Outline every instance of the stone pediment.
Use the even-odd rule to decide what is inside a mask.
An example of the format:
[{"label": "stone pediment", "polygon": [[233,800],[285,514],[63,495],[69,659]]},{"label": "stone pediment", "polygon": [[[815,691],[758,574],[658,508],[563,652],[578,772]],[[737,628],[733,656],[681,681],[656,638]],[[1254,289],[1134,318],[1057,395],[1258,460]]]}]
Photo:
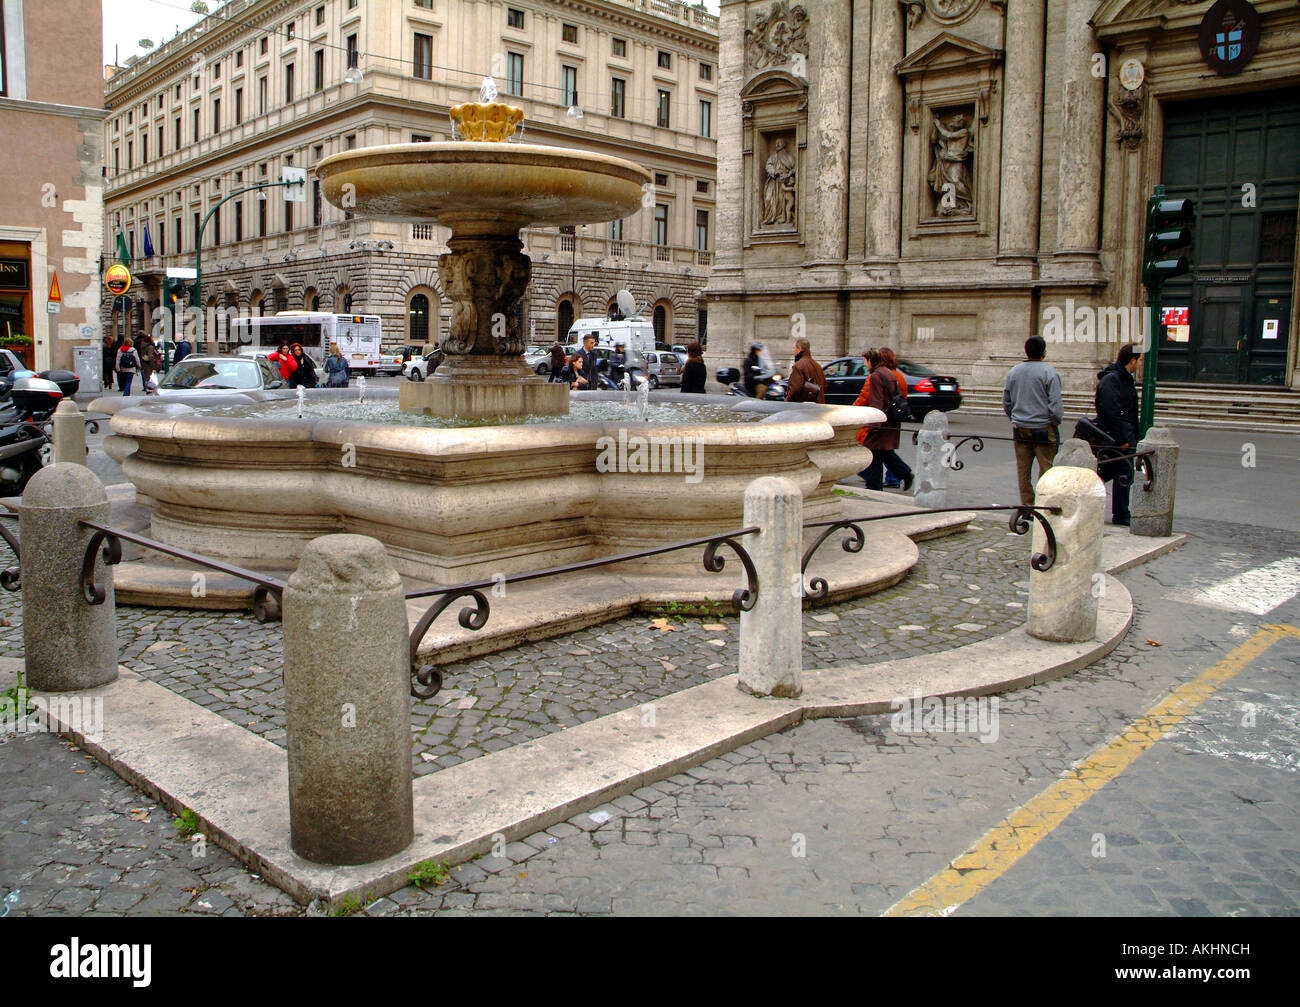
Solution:
[{"label": "stone pediment", "polygon": [[231,294],[237,294],[239,290],[235,283],[227,277],[222,289],[224,293]]},{"label": "stone pediment", "polygon": [[285,277],[283,273],[277,272],[272,276],[272,288],[289,288],[290,286],[289,280]]},{"label": "stone pediment", "polygon": [[948,32],[942,32],[894,66],[896,73],[904,79],[929,73],[989,67],[1002,61],[1003,52],[954,35]]},{"label": "stone pediment", "polygon": [[[1210,5],[1209,0],[1102,0],[1091,18],[1091,24],[1097,29],[1129,22],[1189,14],[1193,14],[1198,19]],[[1188,10],[1193,7],[1200,8],[1194,11]]]},{"label": "stone pediment", "polygon": [[773,68],[761,71],[745,83],[740,92],[741,99],[746,100],[787,94],[793,92],[801,92],[807,89],[807,81],[797,77],[785,70]]}]

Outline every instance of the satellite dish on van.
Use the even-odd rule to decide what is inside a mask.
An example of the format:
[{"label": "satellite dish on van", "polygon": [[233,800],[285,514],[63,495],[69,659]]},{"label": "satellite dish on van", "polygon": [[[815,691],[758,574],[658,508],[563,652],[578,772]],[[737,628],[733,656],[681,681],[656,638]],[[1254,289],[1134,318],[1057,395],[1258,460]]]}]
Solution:
[{"label": "satellite dish on van", "polygon": [[624,318],[630,318],[636,314],[636,303],[632,294],[627,289],[622,289],[617,292],[616,299],[619,311]]}]

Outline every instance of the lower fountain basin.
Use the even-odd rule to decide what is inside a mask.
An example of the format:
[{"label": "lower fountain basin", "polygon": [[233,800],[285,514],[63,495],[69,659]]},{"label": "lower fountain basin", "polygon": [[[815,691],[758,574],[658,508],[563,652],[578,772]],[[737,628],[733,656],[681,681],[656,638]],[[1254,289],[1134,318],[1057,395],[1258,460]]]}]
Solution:
[{"label": "lower fountain basin", "polygon": [[[616,418],[489,426],[437,427],[420,422],[376,422],[312,414],[347,408],[355,390],[308,392],[303,420],[296,417],[296,403],[271,394],[221,397],[206,405],[100,399],[90,408],[115,413],[105,448],[152,506],[151,532],[157,539],[242,565],[295,564],[307,542],[319,535],[344,532],[372,535],[384,543],[399,573],[422,581],[453,583],[559,565],[742,527],[744,488],[759,474],[792,479],[803,491],[805,521],[840,517],[836,481],[865,467],[871,454],[855,442],[858,428],[885,419],[877,409],[760,402],[729,397],[651,393],[649,407],[657,417],[682,412],[678,420],[640,423],[621,393],[575,393],[575,409],[616,410]],[[699,556],[686,550],[628,564],[645,570],[698,564]],[[703,407],[737,422],[704,422],[690,412]],[[396,407],[395,389],[374,389],[369,398]]]}]

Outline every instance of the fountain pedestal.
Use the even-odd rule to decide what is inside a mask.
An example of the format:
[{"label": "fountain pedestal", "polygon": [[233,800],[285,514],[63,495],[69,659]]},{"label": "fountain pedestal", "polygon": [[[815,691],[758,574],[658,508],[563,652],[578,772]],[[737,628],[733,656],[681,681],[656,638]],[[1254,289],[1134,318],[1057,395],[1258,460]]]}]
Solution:
[{"label": "fountain pedestal", "polygon": [[426,382],[402,382],[399,393],[399,406],[404,411],[413,411],[441,417],[483,417],[542,415],[566,415],[569,410],[569,386],[564,383],[551,383],[533,373],[521,358],[481,355],[449,357]]}]

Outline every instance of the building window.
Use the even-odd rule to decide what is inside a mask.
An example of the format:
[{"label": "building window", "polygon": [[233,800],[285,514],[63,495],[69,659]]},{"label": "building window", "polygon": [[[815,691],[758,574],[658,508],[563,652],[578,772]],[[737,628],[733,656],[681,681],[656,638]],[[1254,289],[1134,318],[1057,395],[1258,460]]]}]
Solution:
[{"label": "building window", "polygon": [[237,125],[242,123],[242,102],[243,88],[235,88],[233,101],[234,123]]},{"label": "building window", "polygon": [[666,246],[668,242],[668,208],[666,204],[656,203],[654,213],[653,243],[658,246]]},{"label": "building window", "polygon": [[263,37],[260,39],[259,50],[259,55],[267,55],[268,51],[268,37]]},{"label": "building window", "polygon": [[409,342],[418,345],[422,345],[428,343],[429,325],[429,298],[420,292],[412,296],[408,310]]},{"label": "building window", "polygon": [[416,78],[432,80],[432,36],[426,34],[414,33],[413,73]]},{"label": "building window", "polygon": [[359,66],[359,52],[358,35],[354,33],[347,36],[346,41],[346,49],[347,67],[351,68]]},{"label": "building window", "polygon": [[512,8],[507,8],[507,23],[508,27],[518,29],[524,29],[524,11]]},{"label": "building window", "polygon": [[196,106],[192,111],[192,120],[193,138],[196,143],[200,138],[200,108]]},{"label": "building window", "polygon": [[294,82],[295,66],[292,62],[285,66],[285,103],[292,105],[294,98]]},{"label": "building window", "polygon": [[211,217],[210,222],[213,228],[212,235],[212,244],[214,247],[221,244],[221,214],[219,210]]},{"label": "building window", "polygon": [[284,203],[285,214],[284,212],[284,229],[286,233],[293,231],[293,208],[295,204],[287,199]]},{"label": "building window", "polygon": [[313,54],[313,82],[314,90],[319,91],[323,89],[324,85],[325,59],[325,54],[323,49],[317,49]]},{"label": "building window", "polygon": [[258,79],[258,115],[264,115],[267,111],[268,89],[268,78],[264,76]]},{"label": "building window", "polygon": [[704,251],[708,249],[709,245],[709,214],[707,210],[696,209],[695,247],[699,251]]},{"label": "building window", "polygon": [[699,79],[707,81],[712,81],[713,70],[711,63],[701,62],[699,65]]},{"label": "building window", "polygon": [[697,310],[697,331],[696,338],[702,347],[707,347],[707,338],[708,312],[704,309]]},{"label": "building window", "polygon": [[710,183],[705,180],[697,180],[696,185],[696,190],[697,194],[708,194],[710,187]]},{"label": "building window", "polygon": [[609,239],[615,241],[623,241],[623,219],[617,219],[609,223]]},{"label": "building window", "polygon": [[672,57],[670,52],[663,50],[658,50],[657,57],[657,67],[671,70]]},{"label": "building window", "polygon": [[244,53],[242,49],[235,52],[234,64],[236,68],[242,67],[244,63]]},{"label": "building window", "polygon": [[113,165],[114,175],[120,174],[120,149],[117,147],[113,147]]},{"label": "building window", "polygon": [[195,211],[192,216],[193,226],[194,248],[198,249],[200,245],[201,211]]},{"label": "building window", "polygon": [[133,123],[133,112],[128,110],[127,121],[128,126]]},{"label": "building window", "polygon": [[182,135],[182,121],[180,116],[174,117],[174,149],[178,151],[182,148],[183,144]]},{"label": "building window", "polygon": [[666,187],[668,184],[668,177],[667,173],[657,172],[654,174],[655,184],[658,187]]},{"label": "building window", "polygon": [[212,120],[212,130],[214,134],[219,132],[221,127],[220,116],[220,99],[214,98],[212,106],[213,117]]},{"label": "building window", "polygon": [[164,126],[160,123],[157,127],[156,137],[157,139],[157,156],[161,157],[164,152]]},{"label": "building window", "polygon": [[128,140],[127,145],[127,169],[130,170],[133,168],[133,154],[134,146],[133,141]]},{"label": "building window", "polygon": [[432,136],[429,134],[421,134],[411,133],[411,143],[427,143],[432,141]]},{"label": "building window", "polygon": [[258,212],[258,237],[266,237],[267,217],[267,204],[269,200],[260,198],[257,200]]},{"label": "building window", "polygon": [[670,127],[670,111],[671,95],[669,91],[658,89],[657,116],[657,126],[666,128]]},{"label": "building window", "polygon": [[313,203],[312,222],[313,226],[320,226],[322,215],[322,201],[320,183],[319,179],[313,179],[312,184],[312,199]]},{"label": "building window", "polygon": [[295,22],[292,21],[286,24],[285,31],[287,40],[294,40],[296,37],[296,31]]},{"label": "building window", "polygon": [[627,48],[625,39],[616,37],[612,39],[612,55],[616,57],[626,57]]},{"label": "building window", "polygon": [[578,42],[578,26],[570,24],[562,24],[562,41],[575,44]]},{"label": "building window", "polygon": [[314,22],[316,26],[322,26],[325,22],[325,7],[323,5],[316,7],[314,14],[315,18]]},{"label": "building window", "polygon": [[182,217],[178,215],[174,220],[175,253],[179,254],[183,249],[183,228]]},{"label": "building window", "polygon": [[350,134],[345,137],[345,149],[350,150],[355,149],[357,141],[356,134]]},{"label": "building window", "polygon": [[213,76],[214,80],[219,79],[221,75],[221,65],[220,61],[216,61],[213,65]]},{"label": "building window", "polygon": [[243,199],[234,202],[234,238],[235,242],[239,242],[243,240]]},{"label": "building window", "polygon": [[507,94],[518,96],[523,96],[524,60],[523,54],[507,53]]},{"label": "building window", "polygon": [[562,66],[562,80],[563,102],[566,106],[578,106],[577,79],[577,71],[575,67],[567,66]]},{"label": "building window", "polygon": [[711,137],[711,113],[712,107],[710,101],[701,100],[699,103],[699,135],[702,137]]},{"label": "building window", "polygon": [[611,78],[611,99],[610,116],[620,118],[625,118],[625,101],[626,83],[624,79],[618,78]]},{"label": "building window", "polygon": [[178,83],[175,87],[174,97],[176,101],[181,101],[182,91],[182,85]]}]

